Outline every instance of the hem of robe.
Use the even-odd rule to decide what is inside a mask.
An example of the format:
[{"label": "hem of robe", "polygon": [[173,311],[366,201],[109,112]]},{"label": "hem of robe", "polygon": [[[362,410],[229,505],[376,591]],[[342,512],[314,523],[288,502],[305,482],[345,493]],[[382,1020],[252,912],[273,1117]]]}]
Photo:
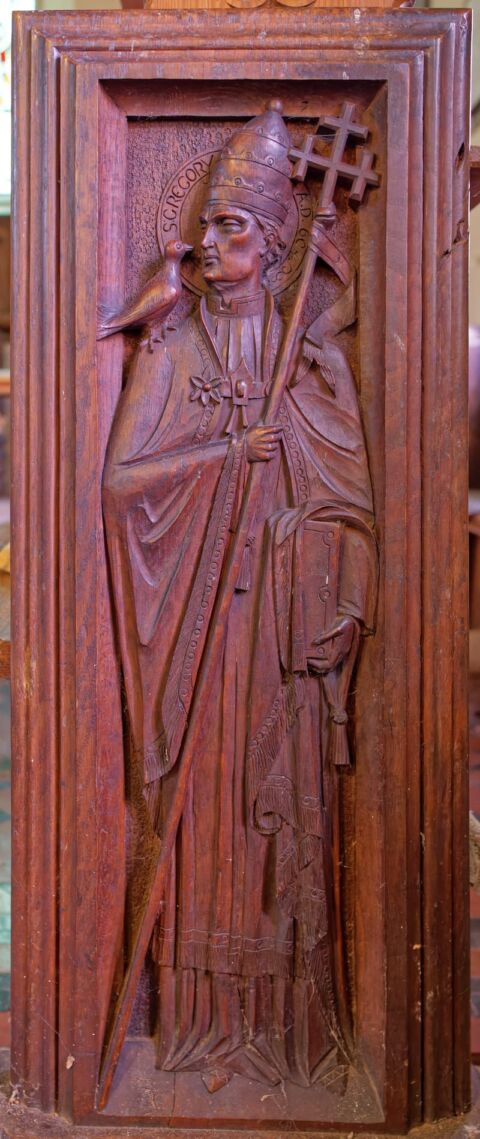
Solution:
[{"label": "hem of robe", "polygon": [[[216,977],[201,974],[194,978],[195,970],[173,970],[167,967],[159,974],[159,993],[165,996],[164,1015],[162,995],[156,1037],[156,1066],[159,1070],[196,1072],[214,1081],[213,1090],[218,1090],[235,1074],[273,1086],[286,1080],[306,1088],[316,1083],[334,1084],[334,1093],[342,1095],[346,1088],[345,1078],[354,1061],[340,1045],[323,1013],[312,1004],[310,983],[300,979],[291,981],[274,978]],[[178,1019],[177,997],[179,985],[185,1001],[182,1017]]]},{"label": "hem of robe", "polygon": [[253,940],[249,947],[239,937],[237,945],[216,945],[211,942],[187,941],[167,931],[160,931],[156,934],[152,950],[154,962],[161,967],[170,967],[184,969],[193,968],[204,972],[249,977],[259,977],[268,975],[287,980],[300,979],[309,980],[308,969],[300,967],[297,961],[293,961],[294,953],[293,944],[287,945],[282,949],[264,945],[266,939]]}]

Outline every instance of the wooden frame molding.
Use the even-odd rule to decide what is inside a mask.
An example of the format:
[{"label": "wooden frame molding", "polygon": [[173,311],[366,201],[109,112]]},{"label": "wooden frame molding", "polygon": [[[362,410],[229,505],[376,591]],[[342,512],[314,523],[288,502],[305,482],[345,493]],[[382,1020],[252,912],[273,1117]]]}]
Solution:
[{"label": "wooden frame molding", "polygon": [[[13,464],[12,518],[13,882],[12,1078],[26,1104],[92,1126],[156,1125],[155,1134],[230,1132],[228,1119],[99,1114],[94,1104],[100,1052],[123,927],[125,824],[121,708],[100,499],[104,453],[121,381],[121,353],[96,343],[96,288],[107,275],[122,283],[125,271],[125,165],[129,120],[168,114],[162,83],[251,83],[251,114],[260,109],[258,84],[274,95],[290,83],[369,85],[368,113],[384,163],[381,193],[362,213],[359,325],[360,396],[371,459],[381,550],[379,637],[358,680],[364,708],[370,700],[373,711],[359,717],[355,805],[358,842],[355,873],[357,1013],[364,1054],[376,1095],[375,1119],[345,1120],[345,1132],[390,1133],[463,1112],[469,1104],[468,871],[466,674],[467,670],[467,242],[469,175],[469,13],[444,11],[260,11],[41,13],[16,15],[14,269],[12,364]],[[242,1132],[247,1138],[292,1125],[273,1119],[266,1115]],[[332,1128],[332,1120],[296,1121],[314,1136]]]},{"label": "wooden frame molding", "polygon": [[470,208],[473,209],[477,206],[480,200],[480,147],[472,147],[470,150]]}]

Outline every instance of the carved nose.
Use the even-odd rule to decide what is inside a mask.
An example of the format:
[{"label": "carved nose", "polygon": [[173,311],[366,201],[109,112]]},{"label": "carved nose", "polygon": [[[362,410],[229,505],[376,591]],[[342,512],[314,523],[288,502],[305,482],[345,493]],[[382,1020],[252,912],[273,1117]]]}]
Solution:
[{"label": "carved nose", "polygon": [[213,234],[210,227],[208,227],[202,239],[201,243],[201,247],[204,249],[214,244]]}]

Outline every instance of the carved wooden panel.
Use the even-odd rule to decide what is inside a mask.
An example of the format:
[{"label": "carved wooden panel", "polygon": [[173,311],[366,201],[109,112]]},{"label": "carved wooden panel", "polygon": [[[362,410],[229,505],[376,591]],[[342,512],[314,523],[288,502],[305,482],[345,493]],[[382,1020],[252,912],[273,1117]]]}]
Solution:
[{"label": "carved wooden panel", "polygon": [[355,14],[321,12],[37,14],[17,18],[17,174],[14,313],[14,596],[15,882],[14,946],[13,1077],[28,1103],[87,1122],[262,1130],[281,1127],[397,1129],[460,1112],[468,1101],[465,728],[466,230],[468,183],[468,16],[463,13],[362,13],[362,41]]}]

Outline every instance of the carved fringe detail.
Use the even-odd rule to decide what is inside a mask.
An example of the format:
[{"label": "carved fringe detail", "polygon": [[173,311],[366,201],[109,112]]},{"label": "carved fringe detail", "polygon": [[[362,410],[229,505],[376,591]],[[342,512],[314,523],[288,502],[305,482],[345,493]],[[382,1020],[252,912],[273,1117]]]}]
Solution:
[{"label": "carved fringe detail", "polygon": [[313,951],[320,940],[326,936],[328,920],[326,901],[325,895],[319,896],[321,892],[312,890],[302,890],[298,883],[292,882],[285,890],[277,895],[280,908],[284,916],[295,919],[301,929],[303,943],[307,954]]},{"label": "carved fringe detail", "polygon": [[206,972],[227,974],[239,977],[255,977],[267,974],[286,979],[292,978],[294,974],[292,950],[283,953],[280,949],[265,947],[259,939],[255,947],[248,948],[243,945],[235,949],[217,946],[209,942],[185,940],[180,936],[176,943],[164,938],[160,932],[152,946],[152,955],[156,963],[161,966],[172,966],[198,969]]},{"label": "carved fringe detail", "polygon": [[351,1058],[338,1018],[337,1008],[332,976],[328,940],[325,936],[318,942],[308,956],[308,971],[317,993],[319,994],[322,1008],[329,1030],[339,1049],[348,1062]]},{"label": "carved fringe detail", "polygon": [[286,978],[294,976],[293,958],[294,950],[294,938],[283,938],[280,942],[273,936],[251,938],[228,932],[210,932],[193,929],[179,931],[173,926],[168,927],[159,922],[156,927],[152,941],[152,955],[157,964],[185,968],[198,968],[206,971],[228,973],[240,976],[260,976],[266,973]]},{"label": "carved fringe detail", "polygon": [[298,880],[294,880],[282,890],[278,890],[277,894],[278,906],[286,918],[293,918],[300,924],[302,931],[304,948],[310,953],[316,946],[326,935],[328,926],[328,917],[325,891],[316,890],[312,887],[303,889]]},{"label": "carved fringe detail", "polygon": [[[308,867],[314,859],[322,852],[322,841],[318,836],[306,834],[299,839],[294,839],[283,852],[279,859],[279,881],[283,889],[287,889],[293,881],[297,881],[300,872]],[[324,891],[315,890],[315,895],[324,897]]]},{"label": "carved fringe detail", "polygon": [[[321,836],[323,830],[321,805],[318,798],[304,796],[299,799],[294,793],[291,781],[283,777],[277,778],[273,777],[263,782],[258,791],[255,803],[255,819],[259,828],[265,833],[267,829],[266,825],[260,825],[261,816],[265,815],[278,816],[278,822],[273,817],[267,833],[272,833],[280,828],[282,819],[293,827],[307,836]],[[308,859],[302,864],[307,865]]]},{"label": "carved fringe detail", "polygon": [[307,950],[312,950],[321,939],[326,936],[328,929],[327,899],[325,890],[314,886],[302,880],[302,873],[322,852],[322,840],[314,835],[305,835],[299,839],[295,838],[284,851],[278,862],[277,897],[281,909],[285,916],[296,919],[302,927],[304,944]]},{"label": "carved fringe detail", "polygon": [[164,733],[143,752],[144,785],[142,793],[156,834],[160,836],[161,828],[161,777],[169,771],[171,763],[167,740]]},{"label": "carved fringe detail", "polygon": [[158,738],[146,748],[143,754],[143,759],[144,781],[148,784],[168,772],[170,764],[170,759],[167,741],[164,732]]},{"label": "carved fringe detail", "polygon": [[144,785],[142,794],[147,807],[154,831],[158,835],[160,835],[161,827],[161,783],[158,778]]},{"label": "carved fringe detail", "polygon": [[[144,784],[142,792],[155,833],[161,836],[161,804],[162,796],[161,783],[162,779],[170,770],[173,764],[172,754],[165,731],[158,738],[140,753],[143,763],[143,772]],[[175,748],[177,739],[182,738],[187,720],[182,706],[178,705],[176,719],[170,733],[170,740]]]},{"label": "carved fringe detail", "polygon": [[269,774],[283,743],[297,718],[298,711],[305,703],[304,683],[302,677],[290,676],[282,685],[269,713],[260,729],[249,743],[247,753],[247,794],[249,805],[253,806],[261,784]]}]

